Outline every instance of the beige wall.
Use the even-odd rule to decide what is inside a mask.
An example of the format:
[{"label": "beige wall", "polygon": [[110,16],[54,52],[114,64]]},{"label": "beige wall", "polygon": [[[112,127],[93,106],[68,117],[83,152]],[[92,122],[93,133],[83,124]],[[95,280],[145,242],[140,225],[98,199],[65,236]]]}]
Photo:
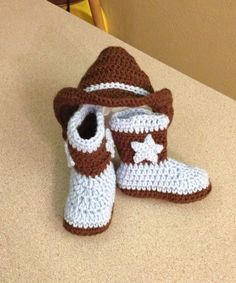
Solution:
[{"label": "beige wall", "polygon": [[109,23],[109,32],[119,38],[165,63],[210,86],[236,99],[236,0],[222,0],[145,0],[101,0],[104,9]]}]

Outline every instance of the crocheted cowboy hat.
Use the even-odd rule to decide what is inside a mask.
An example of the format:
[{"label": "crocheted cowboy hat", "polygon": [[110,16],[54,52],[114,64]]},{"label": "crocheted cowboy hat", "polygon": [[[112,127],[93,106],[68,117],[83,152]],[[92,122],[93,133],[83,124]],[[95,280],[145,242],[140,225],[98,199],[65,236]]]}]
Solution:
[{"label": "crocheted cowboy hat", "polygon": [[87,71],[80,81],[78,88],[70,88],[72,87],[63,88],[56,96],[54,100],[54,108],[56,117],[63,129],[63,137],[66,138],[66,134],[67,124],[70,118],[81,104],[91,104],[109,107],[137,107],[147,105],[155,112],[163,113],[167,115],[171,122],[173,117],[172,95],[169,89],[163,89],[159,91],[154,91],[149,79],[149,78],[140,68],[133,57],[124,49],[120,47],[108,47],[101,52],[97,59]]}]

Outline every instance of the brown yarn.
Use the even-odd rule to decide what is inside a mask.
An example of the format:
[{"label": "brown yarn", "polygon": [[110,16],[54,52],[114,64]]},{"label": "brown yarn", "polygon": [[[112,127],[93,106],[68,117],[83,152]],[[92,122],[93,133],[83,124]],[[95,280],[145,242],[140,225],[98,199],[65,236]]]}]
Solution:
[{"label": "brown yarn", "polygon": [[108,223],[105,225],[101,227],[93,228],[82,228],[74,227],[74,226],[69,224],[64,218],[63,220],[63,225],[65,229],[73,234],[79,235],[82,236],[90,236],[98,234],[104,232],[106,230],[107,230],[111,223],[113,214],[114,206],[113,206],[112,210],[112,214],[110,219]]},{"label": "brown yarn", "polygon": [[211,183],[207,188],[195,193],[188,195],[181,195],[169,193],[164,193],[156,191],[148,191],[132,190],[120,189],[122,192],[130,196],[138,197],[143,198],[149,197],[154,198],[162,199],[170,201],[177,203],[187,203],[196,201],[200,200],[204,198],[210,193],[211,189]]},{"label": "brown yarn", "polygon": [[[117,148],[118,152],[123,163],[128,164],[135,164],[134,159],[135,151],[132,149],[131,144],[133,141],[142,142],[144,141],[148,134],[151,134],[156,144],[162,144],[164,147],[163,151],[158,155],[158,163],[167,159],[167,129],[163,130],[159,130],[151,131],[143,133],[128,133],[116,131],[112,131],[113,138]],[[139,190],[135,189],[124,189],[120,188],[124,193],[131,196],[140,197],[148,197],[165,199],[173,202],[182,203],[186,203],[196,201],[201,199],[205,197],[211,190],[211,183],[208,188],[204,189],[199,192],[194,193],[187,195],[180,195],[173,193],[168,193],[158,192],[158,190],[153,191],[149,188]],[[141,162],[144,163],[152,163],[147,160]]]},{"label": "brown yarn", "polygon": [[[147,105],[155,112],[166,114],[169,118],[171,122],[173,117],[172,96],[170,90],[164,89],[154,92],[148,77],[140,68],[133,57],[124,49],[120,47],[109,47],[102,51],[92,66],[90,67],[81,80],[78,88],[65,88],[58,92],[54,100],[54,109],[56,117],[63,129],[63,137],[66,138],[66,129],[69,119],[81,104],[91,104],[112,107],[137,107]],[[150,92],[150,94],[146,96],[142,96],[126,91],[122,91],[118,89],[106,90],[99,90],[88,93],[83,90],[92,84],[105,83],[107,82],[118,82],[140,87]]]},{"label": "brown yarn", "polygon": [[[138,133],[140,134],[132,133],[128,133],[112,131],[112,135],[114,140],[120,157],[123,163],[134,163],[133,158],[136,152],[132,149],[131,144],[132,141],[143,142],[145,138],[147,135],[147,133]],[[155,142],[155,143],[162,144],[164,147],[163,151],[158,155],[158,163],[165,160],[167,157],[167,130],[163,130],[161,131],[156,131],[150,132]],[[151,162],[146,160],[141,163],[149,163]]]},{"label": "brown yarn", "polygon": [[118,82],[131,85],[138,86],[150,92],[154,91],[151,85],[149,78],[140,68],[136,62],[133,56],[129,55],[126,50],[120,47],[108,47],[101,52],[99,56],[93,64],[87,71],[81,80],[78,87],[79,89],[83,89],[90,85],[101,83],[110,82]]},{"label": "brown yarn", "polygon": [[106,149],[105,145],[106,141],[105,138],[104,138],[102,143],[99,148],[95,151],[91,153],[79,151],[78,152],[76,148],[75,150],[69,143],[68,146],[69,150],[73,160],[74,160],[75,164],[74,168],[80,173],[84,175],[94,177],[104,171],[111,160],[111,156],[110,152],[107,152]]}]

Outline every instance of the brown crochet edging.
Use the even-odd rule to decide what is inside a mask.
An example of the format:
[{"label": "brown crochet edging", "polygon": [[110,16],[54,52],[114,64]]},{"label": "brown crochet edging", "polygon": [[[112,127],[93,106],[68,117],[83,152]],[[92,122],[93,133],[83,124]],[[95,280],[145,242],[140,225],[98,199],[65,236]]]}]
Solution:
[{"label": "brown crochet edging", "polygon": [[63,221],[63,225],[66,230],[73,234],[75,234],[81,236],[90,236],[94,235],[99,234],[105,231],[109,228],[110,225],[112,220],[113,212],[114,207],[113,206],[111,217],[108,223],[105,225],[101,227],[93,228],[77,228],[72,225],[70,225],[64,218]]},{"label": "brown crochet edging", "polygon": [[58,121],[61,125],[63,129],[63,136],[66,140],[66,134],[67,124],[70,118],[73,114],[78,108],[82,104],[91,104],[104,106],[111,107],[137,107],[146,105],[150,107],[154,112],[158,112],[162,114],[166,114],[169,118],[170,122],[168,126],[170,126],[173,117],[174,109],[173,111],[172,101],[173,101],[171,92],[167,89],[163,89],[159,91],[150,94],[146,96],[138,96],[130,97],[125,96],[131,94],[125,94],[115,98],[113,97],[106,97],[106,90],[100,91],[99,94],[95,92],[88,93],[82,90],[75,88],[64,88],[57,94],[54,100],[54,107],[55,115]]},{"label": "brown crochet edging", "polygon": [[86,152],[78,151],[71,146],[68,142],[68,147],[73,160],[75,164],[74,168],[81,174],[88,176],[94,177],[98,175],[105,170],[107,166],[110,162],[111,160],[111,156],[110,152],[106,151],[106,147],[105,146],[106,142],[105,138],[104,138],[101,145],[100,146],[97,150],[91,153]]},{"label": "brown crochet edging", "polygon": [[[135,132],[133,133],[128,133],[112,131],[112,135],[116,145],[117,150],[122,161],[123,162],[128,164],[134,162],[133,159],[135,153],[131,146],[131,142],[135,141],[139,142],[143,142],[145,138],[147,135],[147,133],[142,133],[136,134]],[[167,130],[162,130],[158,131],[150,131],[149,134],[151,134],[155,142],[159,144],[162,144],[164,147],[163,151],[158,155],[158,163],[165,160],[167,157]],[[145,163],[149,164],[152,163],[146,160],[141,163]]]},{"label": "brown crochet edging", "polygon": [[128,190],[120,188],[119,189],[124,193],[130,196],[144,198],[155,198],[162,199],[177,203],[188,203],[200,200],[206,197],[210,192],[212,188],[211,183],[207,188],[202,190],[203,191],[198,192],[188,195],[180,195],[168,193],[164,193],[155,191],[146,191],[132,190]]},{"label": "brown crochet edging", "polygon": [[[112,46],[103,50],[92,65],[88,69],[82,78],[77,88],[65,88],[58,92],[54,100],[54,109],[56,117],[63,129],[63,136],[66,140],[66,130],[67,124],[70,118],[80,105],[85,104],[91,104],[112,107],[133,107],[148,106],[155,112],[166,114],[168,116],[171,124],[173,116],[172,95],[169,89],[165,89],[155,92],[147,75],[139,66],[134,57],[129,54],[123,47]],[[145,96],[139,95],[128,90],[121,90],[116,88],[110,89],[102,89],[88,92],[84,90],[92,85],[110,83],[121,83],[136,87],[140,87],[147,91],[149,94]]]}]

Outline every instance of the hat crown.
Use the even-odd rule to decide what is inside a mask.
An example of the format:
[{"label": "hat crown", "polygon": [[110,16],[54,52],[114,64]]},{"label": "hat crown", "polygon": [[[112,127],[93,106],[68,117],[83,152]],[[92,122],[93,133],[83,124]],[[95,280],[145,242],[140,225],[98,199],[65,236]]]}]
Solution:
[{"label": "hat crown", "polygon": [[149,92],[154,92],[152,87],[148,76],[142,71],[133,57],[124,49],[120,47],[108,47],[102,51],[94,63],[90,67],[85,74],[81,80],[79,85],[79,89],[85,89],[93,85],[109,83],[116,83],[125,84],[129,86],[133,86],[141,88]]}]

